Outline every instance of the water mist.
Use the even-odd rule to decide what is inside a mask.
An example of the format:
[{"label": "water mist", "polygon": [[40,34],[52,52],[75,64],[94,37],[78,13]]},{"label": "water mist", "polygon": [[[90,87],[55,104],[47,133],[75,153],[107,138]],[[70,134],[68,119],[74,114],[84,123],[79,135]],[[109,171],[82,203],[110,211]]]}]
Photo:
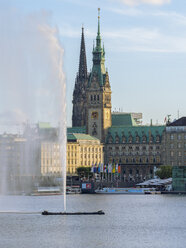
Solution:
[{"label": "water mist", "polygon": [[[1,54],[0,69],[0,85],[1,89],[0,94],[1,101],[0,112],[0,133],[6,132],[10,132],[10,128],[20,126],[24,123],[37,123],[38,121],[49,122],[54,126],[60,125],[59,132],[60,154],[60,160],[62,167],[63,190],[64,198],[64,211],[66,211],[66,95],[65,77],[63,71],[63,49],[60,44],[58,30],[51,25],[50,15],[46,12],[34,13],[28,16],[24,15],[15,9],[4,9],[0,11],[0,36],[3,37],[0,41],[0,50]],[[33,142],[28,138],[34,136],[29,134],[26,138],[29,142],[23,157],[27,162],[22,164],[23,168],[19,167],[20,173],[31,175],[37,172],[37,168],[33,170],[33,159],[30,153],[30,146]],[[2,186],[0,183],[0,193],[6,193],[9,187],[9,183],[6,179],[9,172],[7,159],[9,155],[4,156],[3,164],[0,158],[0,182],[4,182]],[[36,138],[33,151],[38,146]],[[17,170],[12,172],[14,177],[18,172]],[[18,133],[18,129],[14,129],[14,133]]]}]

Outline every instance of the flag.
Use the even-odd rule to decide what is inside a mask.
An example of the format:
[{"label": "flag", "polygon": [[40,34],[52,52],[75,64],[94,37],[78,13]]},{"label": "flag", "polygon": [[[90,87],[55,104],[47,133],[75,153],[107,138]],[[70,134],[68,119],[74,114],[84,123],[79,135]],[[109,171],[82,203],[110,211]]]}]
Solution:
[{"label": "flag", "polygon": [[118,164],[116,164],[115,171],[118,172]]},{"label": "flag", "polygon": [[99,174],[100,172],[100,164],[99,162],[97,170]]},{"label": "flag", "polygon": [[108,167],[108,173],[112,173],[112,164],[109,164]]},{"label": "flag", "polygon": [[91,173],[95,172],[94,171],[94,164],[92,162]]},{"label": "flag", "polygon": [[121,173],[121,166],[119,164],[118,169],[118,173]]},{"label": "flag", "polygon": [[100,172],[103,173],[104,169],[103,163],[102,163],[100,168]]},{"label": "flag", "polygon": [[104,165],[104,173],[108,172],[107,171],[107,165]]},{"label": "flag", "polygon": [[113,165],[112,170],[113,175],[115,172],[115,165]]}]

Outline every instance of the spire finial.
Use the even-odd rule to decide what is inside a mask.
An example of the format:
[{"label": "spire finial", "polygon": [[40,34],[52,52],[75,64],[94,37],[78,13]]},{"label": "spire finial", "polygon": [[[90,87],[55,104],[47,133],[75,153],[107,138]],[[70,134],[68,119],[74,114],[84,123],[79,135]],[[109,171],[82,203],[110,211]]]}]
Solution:
[{"label": "spire finial", "polygon": [[98,37],[100,34],[100,8],[98,8]]}]

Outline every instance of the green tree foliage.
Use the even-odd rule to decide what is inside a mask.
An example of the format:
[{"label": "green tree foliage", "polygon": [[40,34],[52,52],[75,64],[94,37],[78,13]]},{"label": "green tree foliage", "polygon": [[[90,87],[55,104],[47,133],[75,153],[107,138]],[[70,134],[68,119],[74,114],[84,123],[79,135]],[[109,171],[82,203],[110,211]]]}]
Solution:
[{"label": "green tree foliage", "polygon": [[160,168],[156,171],[156,175],[161,179],[164,179],[172,177],[172,166],[168,165],[164,165],[160,166]]},{"label": "green tree foliage", "polygon": [[86,177],[87,178],[92,176],[91,169],[90,167],[85,167],[81,166],[83,167],[78,167],[77,169],[77,173],[79,177]]}]

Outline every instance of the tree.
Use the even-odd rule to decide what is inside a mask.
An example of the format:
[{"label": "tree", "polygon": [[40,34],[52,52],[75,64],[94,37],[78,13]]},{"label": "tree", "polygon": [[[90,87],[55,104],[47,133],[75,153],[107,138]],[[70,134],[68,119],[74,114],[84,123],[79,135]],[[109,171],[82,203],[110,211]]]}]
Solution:
[{"label": "tree", "polygon": [[92,176],[91,169],[90,167],[85,167],[81,166],[83,167],[79,167],[78,166],[77,171],[78,176],[82,178],[83,177],[89,178],[87,177]]},{"label": "tree", "polygon": [[161,179],[164,179],[172,177],[172,166],[168,165],[164,165],[160,166],[160,168],[156,171],[156,175]]}]

